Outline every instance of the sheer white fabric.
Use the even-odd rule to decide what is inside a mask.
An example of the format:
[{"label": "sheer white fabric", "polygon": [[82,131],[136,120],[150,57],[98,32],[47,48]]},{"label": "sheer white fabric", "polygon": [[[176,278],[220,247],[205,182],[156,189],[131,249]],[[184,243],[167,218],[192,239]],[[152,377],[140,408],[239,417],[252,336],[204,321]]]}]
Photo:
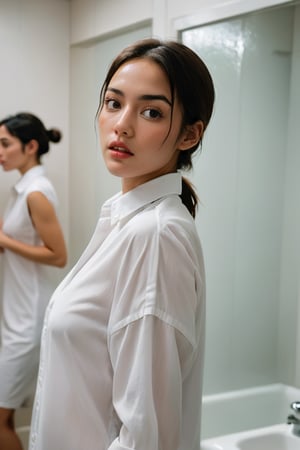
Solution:
[{"label": "sheer white fabric", "polygon": [[194,222],[178,195],[181,191],[181,174],[169,174],[144,184],[123,195],[118,194],[104,204],[95,232],[89,245],[76,265],[54,293],[47,311],[42,340],[42,350],[38,385],[33,416],[30,443],[30,450],[200,450],[200,424],[204,331],[205,287],[202,253]]}]

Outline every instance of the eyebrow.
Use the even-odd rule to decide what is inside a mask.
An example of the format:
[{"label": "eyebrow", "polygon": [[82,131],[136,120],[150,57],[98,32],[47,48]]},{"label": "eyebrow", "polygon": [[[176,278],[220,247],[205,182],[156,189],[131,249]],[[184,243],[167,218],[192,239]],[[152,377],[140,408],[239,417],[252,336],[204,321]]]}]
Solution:
[{"label": "eyebrow", "polygon": [[[138,97],[138,100],[159,100],[163,101],[169,105],[169,106],[173,106],[171,102],[166,96],[158,94],[145,94]],[[109,91],[116,93],[116,94],[124,97],[124,93],[120,90],[115,88],[110,87],[106,89]]]}]

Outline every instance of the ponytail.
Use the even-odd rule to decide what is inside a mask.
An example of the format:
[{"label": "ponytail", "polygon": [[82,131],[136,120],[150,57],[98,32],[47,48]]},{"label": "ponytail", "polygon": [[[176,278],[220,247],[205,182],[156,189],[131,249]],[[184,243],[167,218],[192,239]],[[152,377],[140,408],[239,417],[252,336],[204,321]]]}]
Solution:
[{"label": "ponytail", "polygon": [[182,177],[182,192],[180,196],[183,203],[186,207],[194,219],[195,217],[199,199],[191,182],[186,178]]}]

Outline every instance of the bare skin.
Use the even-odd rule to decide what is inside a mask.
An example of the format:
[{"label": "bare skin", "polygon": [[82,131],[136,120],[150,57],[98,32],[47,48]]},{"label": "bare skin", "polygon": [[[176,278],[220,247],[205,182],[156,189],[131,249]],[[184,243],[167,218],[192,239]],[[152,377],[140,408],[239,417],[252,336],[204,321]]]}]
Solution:
[{"label": "bare skin", "polygon": [[144,183],[165,174],[175,172],[179,152],[188,150],[201,139],[203,131],[203,122],[199,121],[194,124],[187,126],[181,132],[182,116],[181,108],[175,96],[173,108],[171,102],[171,91],[167,77],[161,68],[153,61],[146,59],[134,59],[122,65],[113,76],[105,94],[104,104],[100,111],[98,119],[101,146],[105,163],[109,171],[122,179],[122,189],[123,193],[127,192]]},{"label": "bare skin", "polygon": [[[43,242],[42,246],[35,246],[29,245],[14,239],[7,235],[2,230],[2,222],[0,219],[0,248],[3,250],[7,249],[16,253],[32,261],[53,266],[62,267],[66,264],[66,256],[67,254],[63,235],[61,227],[52,204],[41,192],[33,192],[27,196],[27,203],[28,209],[32,222]],[[37,159],[38,143],[34,140],[30,141],[23,149],[20,141],[9,133],[5,126],[0,126],[0,163],[5,171],[18,170],[22,176],[29,170],[39,164]]]},{"label": "bare skin", "polygon": [[55,210],[47,198],[41,192],[32,192],[27,198],[28,209],[30,213],[32,221],[37,231],[43,242],[42,246],[33,246],[14,239],[5,234],[0,227],[0,246],[3,250],[7,249],[16,253],[23,257],[35,262],[59,267],[63,267],[66,263],[66,250],[62,231],[56,216]]},{"label": "bare skin", "polygon": [[15,432],[14,421],[14,410],[2,408],[0,406],[0,449],[5,450],[22,450],[23,448],[20,440],[18,436]]}]

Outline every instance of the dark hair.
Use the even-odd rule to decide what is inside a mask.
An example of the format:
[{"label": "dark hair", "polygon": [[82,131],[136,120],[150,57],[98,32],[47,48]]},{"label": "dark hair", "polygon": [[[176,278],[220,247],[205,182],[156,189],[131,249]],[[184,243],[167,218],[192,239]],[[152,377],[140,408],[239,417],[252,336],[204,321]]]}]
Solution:
[{"label": "dark hair", "polygon": [[46,129],[43,123],[39,118],[32,114],[27,112],[20,112],[15,115],[9,116],[0,121],[0,126],[4,125],[6,127],[10,134],[18,138],[22,142],[23,146],[32,140],[36,140],[38,144],[37,158],[39,162],[41,156],[49,151],[49,142],[57,143],[61,140],[62,134],[58,128]]},{"label": "dark hair", "polygon": [[[183,112],[182,126],[180,132],[184,130],[187,125],[191,125],[198,121],[203,121],[203,131],[205,130],[210,120],[212,114],[215,96],[214,85],[208,69],[200,57],[193,51],[183,44],[175,41],[163,41],[156,39],[143,39],[125,48],[114,60],[109,69],[101,89],[100,100],[100,105],[98,111],[102,108],[104,96],[107,88],[113,76],[122,65],[130,60],[137,58],[147,58],[152,60],[158,64],[166,74],[170,84],[172,107],[174,103],[175,92]],[[191,184],[187,179],[183,178],[182,192],[181,197],[183,202],[193,217],[195,217],[198,200],[197,195]],[[192,169],[192,155],[202,143],[202,136],[198,143],[189,149],[179,153],[177,164],[177,170],[188,170]]]}]

